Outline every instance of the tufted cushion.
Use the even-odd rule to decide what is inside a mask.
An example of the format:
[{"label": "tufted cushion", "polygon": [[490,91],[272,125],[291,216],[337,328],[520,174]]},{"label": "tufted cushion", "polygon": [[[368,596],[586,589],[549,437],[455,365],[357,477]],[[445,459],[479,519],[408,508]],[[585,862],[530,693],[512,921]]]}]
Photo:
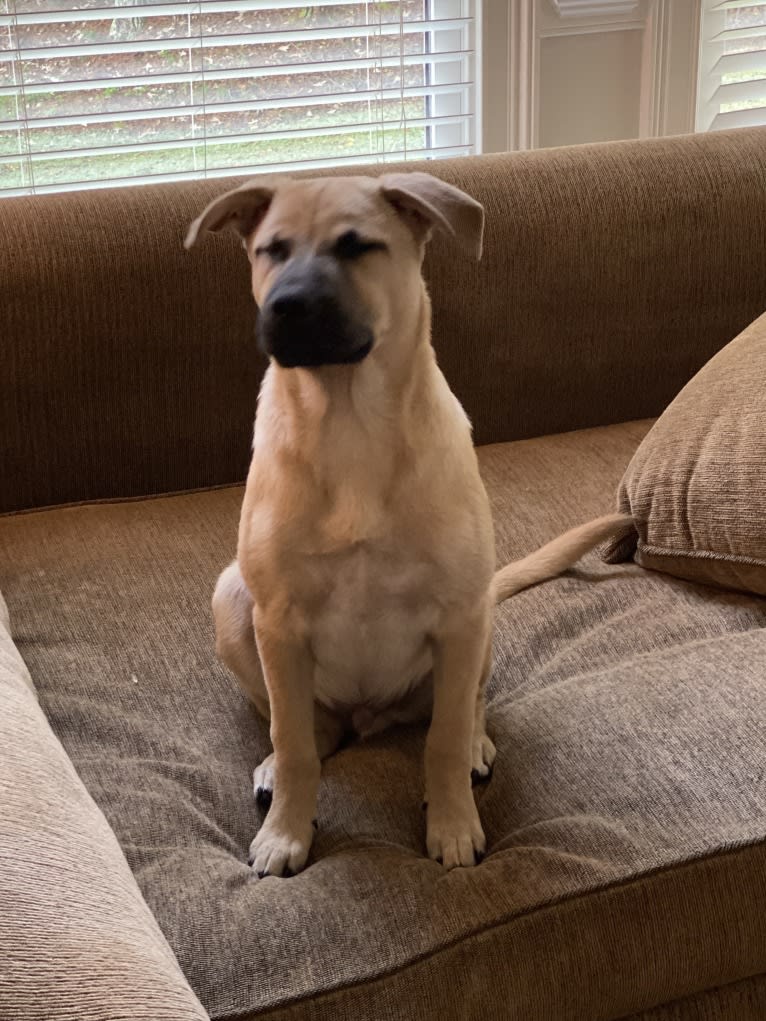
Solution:
[{"label": "tufted cushion", "polygon": [[[448,873],[424,856],[422,728],[399,729],[345,748],[324,765],[318,831],[307,871],[289,880],[255,880],[246,864],[247,847],[261,819],[250,789],[252,767],[269,749],[267,729],[214,658],[209,602],[215,576],[233,554],[241,489],[188,496],[42,512],[0,519],[1,580],[16,616],[19,641],[53,724],[117,834],[142,889],[196,991],[214,1019],[444,1019],[598,1021],[637,1013],[766,971],[766,792],[762,780],[766,699],[766,602],[588,558],[576,571],[512,599],[497,611],[496,664],[490,685],[488,724],[500,750],[494,778],[477,793],[490,851],[480,867]],[[648,427],[647,422],[483,448],[479,456],[494,508],[500,559],[521,554],[566,526],[608,510],[611,493]]]}]

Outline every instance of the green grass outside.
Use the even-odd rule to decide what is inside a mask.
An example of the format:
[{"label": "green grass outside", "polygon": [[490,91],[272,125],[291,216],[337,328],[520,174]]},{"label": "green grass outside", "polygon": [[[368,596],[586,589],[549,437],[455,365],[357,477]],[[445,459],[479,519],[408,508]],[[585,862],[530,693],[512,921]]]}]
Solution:
[{"label": "green grass outside", "polygon": [[[208,170],[231,167],[233,174],[238,166],[254,166],[300,160],[337,159],[352,155],[369,155],[371,162],[381,152],[402,151],[406,143],[408,149],[425,148],[426,132],[424,128],[388,129],[384,134],[366,131],[340,136],[323,136],[295,139],[283,139],[208,146]],[[202,174],[205,169],[204,148],[201,144],[190,149],[121,154],[65,159],[38,160],[34,165],[34,184],[40,186],[149,175],[159,175],[185,172]],[[0,164],[0,189],[21,188],[30,186],[24,163]]]}]

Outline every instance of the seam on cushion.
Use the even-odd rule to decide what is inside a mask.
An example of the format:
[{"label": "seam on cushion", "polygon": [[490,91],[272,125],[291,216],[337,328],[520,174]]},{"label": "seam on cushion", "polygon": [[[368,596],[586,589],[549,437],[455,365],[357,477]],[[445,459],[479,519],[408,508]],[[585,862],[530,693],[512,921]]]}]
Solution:
[{"label": "seam on cushion", "polygon": [[[175,490],[129,496],[97,498],[24,508],[0,512],[0,519],[50,511],[87,506],[96,506],[147,501],[229,489],[243,488],[246,481],[244,477],[239,481]],[[532,441],[548,437],[565,436],[596,429],[608,429],[623,425],[628,426],[657,420],[653,419],[632,419],[560,432],[538,434],[532,437],[522,437],[515,440],[488,441],[482,444],[476,444],[474,449],[479,450],[488,447],[505,446],[512,443]]]},{"label": "seam on cushion", "polygon": [[[639,1014],[650,1012],[665,1008],[671,1008],[677,1005],[682,1005],[686,1002],[703,994],[710,994],[731,989],[746,982],[766,979],[766,972],[759,972],[752,975],[741,977],[730,982],[708,987],[672,1000],[660,1002],[651,1006],[640,1009]],[[636,1011],[626,1015],[622,1015],[613,1021],[630,1021],[637,1016]]]},{"label": "seam on cushion", "polygon": [[[620,662],[619,668],[636,668],[661,653],[665,656],[670,653],[698,649],[718,642],[722,637],[731,638],[740,638],[764,631],[764,624],[758,623],[742,630],[701,637],[691,637],[663,649],[654,648],[639,652]],[[603,666],[597,669],[585,669],[570,676],[553,681],[546,685],[544,689],[532,690],[522,694],[514,692],[506,692],[487,701],[487,711],[537,698],[543,693],[547,694],[581,681],[596,681],[614,672],[615,666]],[[666,580],[675,584],[699,589],[702,584],[669,575]],[[731,598],[751,601],[760,598],[757,594],[733,591],[725,593]],[[645,571],[639,564],[628,564],[614,565],[620,567],[634,567]]]},{"label": "seam on cushion", "polygon": [[747,566],[766,567],[766,560],[730,554],[723,554],[705,550],[681,550],[647,544],[639,540],[638,547],[639,552],[657,556],[696,559],[741,564]]},{"label": "seam on cushion", "polygon": [[[392,968],[356,981],[351,981],[320,991],[310,993],[253,1010],[240,1011],[219,1016],[218,1021],[253,1021],[267,1014],[276,1016],[280,1011],[338,996],[348,990],[375,984],[419,966],[445,952],[472,941],[489,933],[509,928],[519,920],[554,910],[561,906],[596,898],[608,899],[613,892],[650,883],[655,877],[694,870],[701,864],[725,858],[742,856],[754,850],[766,849],[766,838],[760,836],[757,840],[726,846],[711,854],[705,854],[666,866],[662,866],[632,877],[595,887],[585,892],[566,895],[522,911],[492,924],[481,927],[422,953],[416,957]],[[686,993],[682,999],[695,995],[709,987]],[[751,975],[741,975],[735,982],[754,977]],[[630,1014],[622,1016],[629,1018]]]},{"label": "seam on cushion", "polygon": [[100,498],[25,508],[9,511],[0,512],[0,521],[5,518],[19,517],[53,511],[92,506],[105,506],[120,504],[145,502],[230,489],[243,489],[245,484],[243,480],[239,482],[217,484],[193,488],[131,496]]}]

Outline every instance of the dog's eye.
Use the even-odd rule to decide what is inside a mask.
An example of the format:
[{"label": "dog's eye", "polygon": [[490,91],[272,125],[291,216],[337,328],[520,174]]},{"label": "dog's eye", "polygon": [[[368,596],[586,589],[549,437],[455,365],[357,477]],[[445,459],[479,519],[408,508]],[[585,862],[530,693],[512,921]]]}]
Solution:
[{"label": "dog's eye", "polygon": [[338,258],[350,260],[358,258],[367,253],[374,251],[384,251],[388,248],[384,242],[366,239],[362,238],[355,230],[350,230],[341,235],[334,244],[333,251]]},{"label": "dog's eye", "polygon": [[257,256],[266,255],[274,262],[282,262],[286,261],[290,254],[291,248],[290,243],[284,239],[275,238],[267,245],[257,247],[255,251]]}]

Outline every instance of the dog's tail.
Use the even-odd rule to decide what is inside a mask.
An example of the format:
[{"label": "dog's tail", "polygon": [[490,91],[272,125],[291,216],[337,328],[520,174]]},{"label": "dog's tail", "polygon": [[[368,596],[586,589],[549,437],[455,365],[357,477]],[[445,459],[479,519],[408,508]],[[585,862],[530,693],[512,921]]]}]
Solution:
[{"label": "dog's tail", "polygon": [[618,537],[628,532],[633,527],[633,518],[626,514],[612,514],[595,519],[568,531],[522,559],[513,562],[497,571],[491,584],[495,602],[499,603],[527,587],[557,576],[575,563],[584,554],[607,539]]}]

